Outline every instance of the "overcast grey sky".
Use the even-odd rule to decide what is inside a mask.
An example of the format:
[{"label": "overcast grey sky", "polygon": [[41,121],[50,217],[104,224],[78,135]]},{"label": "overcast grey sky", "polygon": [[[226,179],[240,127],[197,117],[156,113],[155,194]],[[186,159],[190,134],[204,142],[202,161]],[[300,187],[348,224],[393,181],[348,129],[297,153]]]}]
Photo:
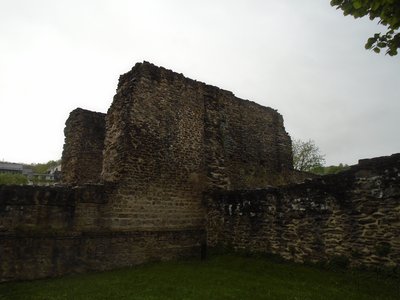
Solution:
[{"label": "overcast grey sky", "polygon": [[146,60],[184,74],[188,77],[232,91],[237,96],[277,109],[284,117],[286,129],[293,138],[314,140],[326,157],[327,164],[354,164],[360,158],[388,155],[400,151],[399,125],[400,101],[400,57],[391,57],[364,50],[365,39],[382,29],[373,21],[348,17],[331,7],[328,0],[212,0],[195,1],[187,0],[142,1],[124,0],[67,0],[0,0],[0,160],[19,162],[43,162],[61,157],[64,136],[63,131],[69,112],[78,107],[105,113],[113,100],[119,75],[130,70],[135,63]]}]

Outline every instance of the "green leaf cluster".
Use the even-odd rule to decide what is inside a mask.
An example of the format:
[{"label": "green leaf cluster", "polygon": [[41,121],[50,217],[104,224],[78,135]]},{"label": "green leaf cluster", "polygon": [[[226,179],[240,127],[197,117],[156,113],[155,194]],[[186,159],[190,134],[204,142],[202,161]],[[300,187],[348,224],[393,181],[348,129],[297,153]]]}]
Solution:
[{"label": "green leaf cluster", "polygon": [[380,53],[381,49],[386,49],[386,54],[393,56],[398,54],[398,50],[400,47],[400,34],[399,30],[400,26],[400,0],[332,0],[330,5],[342,10],[344,15],[351,15],[355,18],[360,18],[368,15],[371,20],[379,19],[378,23],[387,27],[386,33],[377,33],[370,37],[365,45],[365,49],[372,50],[377,53]]}]

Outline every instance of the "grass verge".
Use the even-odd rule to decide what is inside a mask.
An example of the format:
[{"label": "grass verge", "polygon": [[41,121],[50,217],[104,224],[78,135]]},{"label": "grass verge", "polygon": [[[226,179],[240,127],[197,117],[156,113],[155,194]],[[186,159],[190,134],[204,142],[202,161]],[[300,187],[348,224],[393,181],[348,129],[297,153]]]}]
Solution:
[{"label": "grass verge", "polygon": [[275,262],[264,258],[246,257],[231,255],[218,255],[204,261],[193,260],[189,261],[155,263],[129,268],[106,272],[67,276],[62,278],[0,284],[0,299],[100,299],[277,299],[281,300],[344,299],[349,300],[354,299],[367,300],[400,299],[400,279],[380,276],[374,273],[350,271],[330,271],[308,266],[288,263]]}]

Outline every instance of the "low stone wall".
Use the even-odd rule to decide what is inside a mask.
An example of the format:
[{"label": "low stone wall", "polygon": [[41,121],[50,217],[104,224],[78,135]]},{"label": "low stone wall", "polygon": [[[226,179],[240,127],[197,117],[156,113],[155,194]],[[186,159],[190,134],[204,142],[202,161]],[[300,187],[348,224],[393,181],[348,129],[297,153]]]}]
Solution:
[{"label": "low stone wall", "polygon": [[346,172],[314,179],[301,184],[277,188],[221,192],[205,195],[209,206],[207,223],[208,241],[210,246],[223,246],[250,252],[264,252],[277,254],[287,259],[300,262],[309,261],[327,261],[337,258],[348,261],[352,265],[379,266],[394,267],[400,265],[400,154],[392,155],[393,156],[361,161]]},{"label": "low stone wall", "polygon": [[201,257],[201,245],[199,241],[204,240],[204,230],[178,230],[176,231],[158,231],[98,232],[36,232],[0,233],[0,281],[23,280],[29,280],[38,278],[59,276],[74,273],[86,272],[92,270],[107,270],[139,264],[144,262],[177,259],[185,257]]},{"label": "low stone wall", "polygon": [[[113,228],[110,224],[109,201],[116,193],[112,185],[88,185],[77,187],[62,186],[56,187],[0,186],[0,281],[33,279],[91,270],[106,270],[156,260],[164,260],[200,256],[206,239],[210,247],[223,246],[243,251],[273,253],[298,262],[310,261],[314,262],[327,261],[338,258],[355,266],[363,265],[374,267],[399,267],[400,260],[400,153],[392,156],[361,161],[349,170],[338,174],[307,180],[301,184],[257,190],[222,191],[205,194],[204,204],[208,209],[206,229],[202,226],[168,228],[163,226],[148,228],[144,226],[122,230]],[[147,215],[141,215],[136,221],[142,220]]]},{"label": "low stone wall", "polygon": [[101,185],[88,185],[76,187],[62,186],[29,186],[7,185],[0,185],[0,232],[24,231],[29,230],[57,230],[61,229],[76,230],[89,229],[103,227],[102,223],[102,215],[101,208],[107,201],[107,190],[105,186]]},{"label": "low stone wall", "polygon": [[14,186],[0,185],[0,282],[14,280],[36,279],[92,270],[105,270],[157,260],[177,259],[181,257],[201,257],[201,247],[205,242],[205,232],[203,228],[182,228],[168,229],[160,227],[149,230],[140,227],[126,231],[114,231],[110,229],[108,209],[109,196],[113,191],[113,187],[104,185],[88,185],[75,187],[65,186],[44,187],[40,186]]}]

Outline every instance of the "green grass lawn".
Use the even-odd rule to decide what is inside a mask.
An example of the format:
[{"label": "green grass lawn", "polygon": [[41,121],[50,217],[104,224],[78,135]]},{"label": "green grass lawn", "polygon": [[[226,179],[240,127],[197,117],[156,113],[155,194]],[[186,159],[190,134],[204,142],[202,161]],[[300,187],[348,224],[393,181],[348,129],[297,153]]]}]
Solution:
[{"label": "green grass lawn", "polygon": [[380,276],[374,273],[364,273],[348,271],[330,271],[308,266],[276,262],[263,258],[245,257],[230,255],[214,256],[204,262],[198,260],[149,264],[115,271],[68,276],[56,279],[37,280],[29,282],[7,283],[0,284],[0,299],[136,299],[277,299],[281,300],[292,299],[338,299],[342,300],[355,299],[400,299],[400,283],[399,279]]}]

